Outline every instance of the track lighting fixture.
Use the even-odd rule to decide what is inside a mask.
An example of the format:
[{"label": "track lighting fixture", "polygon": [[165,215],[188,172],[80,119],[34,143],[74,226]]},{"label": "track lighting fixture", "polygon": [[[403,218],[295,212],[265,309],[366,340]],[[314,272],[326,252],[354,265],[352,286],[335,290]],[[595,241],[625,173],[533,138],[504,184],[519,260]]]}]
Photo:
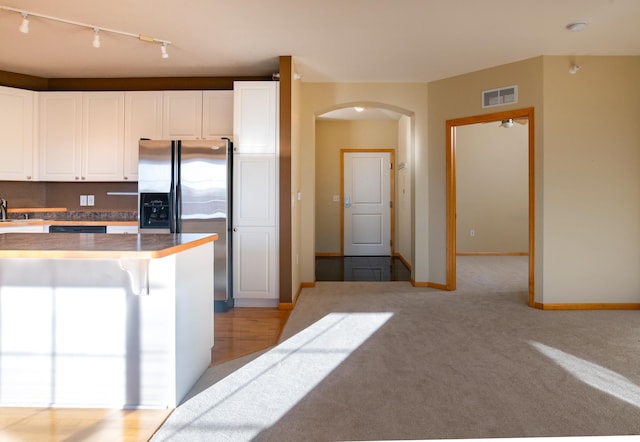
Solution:
[{"label": "track lighting fixture", "polygon": [[98,28],[94,28],[94,36],[92,44],[94,48],[100,48],[101,43],[100,40],[100,33],[99,35],[100,30]]},{"label": "track lighting fixture", "polygon": [[26,34],[29,33],[29,18],[32,17],[63,23],[70,25],[92,29],[94,33],[92,44],[94,48],[99,48],[101,44],[100,39],[100,32],[107,32],[124,36],[135,38],[140,41],[152,43],[157,43],[161,45],[161,55],[163,59],[168,58],[167,47],[171,42],[167,40],[159,39],[149,36],[122,31],[114,29],[105,28],[89,24],[69,20],[18,9],[11,7],[0,5],[0,10],[13,12],[21,14],[22,18],[22,22],[19,28],[19,31]]},{"label": "track lighting fixture", "polygon": [[29,33],[29,17],[27,13],[22,13],[22,22],[19,28],[20,32],[27,34]]}]

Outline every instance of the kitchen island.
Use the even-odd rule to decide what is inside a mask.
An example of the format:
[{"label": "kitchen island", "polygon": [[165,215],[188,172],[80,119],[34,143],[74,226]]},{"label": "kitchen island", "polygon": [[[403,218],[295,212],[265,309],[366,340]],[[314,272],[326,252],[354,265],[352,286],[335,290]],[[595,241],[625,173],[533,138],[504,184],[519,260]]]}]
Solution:
[{"label": "kitchen island", "polygon": [[8,233],[0,236],[0,406],[17,406],[141,408],[173,408],[178,404],[209,365],[213,340],[213,245],[217,234],[147,234],[141,235]]}]

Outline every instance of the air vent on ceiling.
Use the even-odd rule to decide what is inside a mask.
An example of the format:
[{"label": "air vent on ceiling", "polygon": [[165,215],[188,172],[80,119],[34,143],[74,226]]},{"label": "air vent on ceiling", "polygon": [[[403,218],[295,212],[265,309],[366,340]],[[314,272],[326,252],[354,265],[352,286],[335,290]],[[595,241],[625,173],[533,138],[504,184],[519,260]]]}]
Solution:
[{"label": "air vent on ceiling", "polygon": [[495,89],[487,90],[482,92],[482,107],[484,108],[517,103],[518,93],[518,89],[517,85],[513,85],[515,86],[511,86]]}]

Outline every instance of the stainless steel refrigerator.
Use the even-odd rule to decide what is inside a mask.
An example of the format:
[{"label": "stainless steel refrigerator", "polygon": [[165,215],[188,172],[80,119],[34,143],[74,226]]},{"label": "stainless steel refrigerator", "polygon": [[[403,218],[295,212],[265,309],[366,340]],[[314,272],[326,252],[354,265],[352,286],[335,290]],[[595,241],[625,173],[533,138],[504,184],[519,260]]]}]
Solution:
[{"label": "stainless steel refrigerator", "polygon": [[214,244],[214,298],[216,311],[224,311],[233,306],[231,283],[231,236],[229,232],[231,224],[231,198],[232,142],[226,138],[207,140],[139,140],[139,170],[138,185],[139,207],[139,233],[217,233],[219,238]]}]

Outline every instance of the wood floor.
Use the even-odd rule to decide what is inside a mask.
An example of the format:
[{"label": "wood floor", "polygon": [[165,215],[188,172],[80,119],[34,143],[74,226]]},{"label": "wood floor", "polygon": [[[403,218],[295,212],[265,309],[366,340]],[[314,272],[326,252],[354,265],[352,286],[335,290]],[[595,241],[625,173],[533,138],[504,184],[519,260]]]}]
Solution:
[{"label": "wood floor", "polygon": [[[75,441],[141,442],[149,440],[154,433],[170,414],[173,410],[133,410],[99,409],[22,408],[8,408],[0,407],[0,440],[9,442],[28,441],[40,442]],[[214,313],[214,347],[212,351],[212,364],[219,364],[272,346],[276,343],[287,320],[290,312],[263,308],[236,308],[224,313]]]}]

